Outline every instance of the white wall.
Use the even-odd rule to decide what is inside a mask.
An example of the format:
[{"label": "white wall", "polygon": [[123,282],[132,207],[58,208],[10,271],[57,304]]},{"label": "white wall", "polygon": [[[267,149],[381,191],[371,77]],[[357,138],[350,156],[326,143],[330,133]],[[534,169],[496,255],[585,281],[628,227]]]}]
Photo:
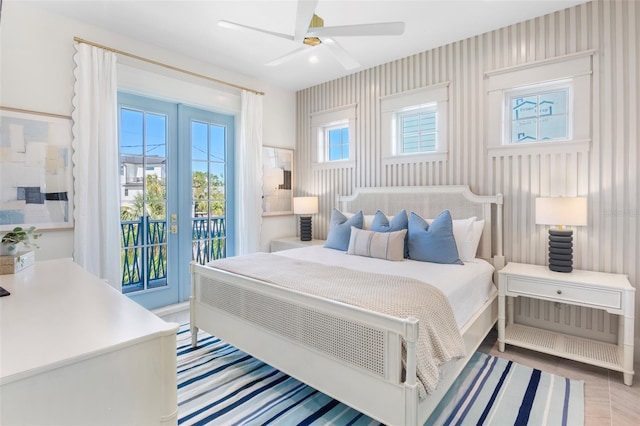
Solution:
[{"label": "white wall", "polygon": [[[640,190],[638,175],[640,160],[638,123],[640,119],[640,61],[638,57],[640,46],[640,3],[622,0],[610,1],[598,0],[428,51],[297,92],[297,138],[296,160],[299,170],[297,192],[320,196],[320,213],[314,220],[314,236],[321,239],[326,235],[328,219],[336,194],[348,195],[357,187],[466,184],[478,194],[504,193],[504,220],[505,254],[508,261],[546,264],[547,228],[534,224],[534,200],[537,195],[588,195],[589,211],[588,226],[576,228],[574,242],[574,266],[583,269],[627,274],[636,291],[635,358],[640,359]],[[590,134],[587,151],[572,144],[549,150],[541,146],[528,151],[491,150],[486,72],[593,50],[591,83]],[[380,127],[380,98],[393,94],[445,82],[449,83],[448,158],[443,161],[384,161]],[[342,168],[312,169],[311,113],[357,103],[356,163]],[[587,325],[605,333],[617,333],[617,322],[593,311]],[[541,303],[533,307],[525,306],[521,309],[536,316],[546,305]],[[567,310],[559,322],[570,316]]]},{"label": "white wall", "polygon": [[[263,141],[265,145],[295,148],[295,94],[291,92],[234,72],[214,67],[203,62],[124,37],[114,33],[51,13],[24,2],[4,2],[2,9],[2,20],[0,28],[0,105],[10,107],[70,116],[72,111],[74,36],[202,74],[264,92],[264,126]],[[221,100],[215,104],[221,112],[234,113],[234,102],[229,100],[240,95],[237,90],[205,81],[151,67],[122,57],[119,62],[165,76],[182,80],[189,86],[201,85],[219,94]],[[45,231],[36,254],[38,260],[73,256],[73,230],[52,230]],[[296,223],[294,216],[274,218],[265,218],[262,231],[262,248],[267,250],[270,239],[275,237],[295,235]],[[213,107],[208,101],[203,100],[197,106]]]}]

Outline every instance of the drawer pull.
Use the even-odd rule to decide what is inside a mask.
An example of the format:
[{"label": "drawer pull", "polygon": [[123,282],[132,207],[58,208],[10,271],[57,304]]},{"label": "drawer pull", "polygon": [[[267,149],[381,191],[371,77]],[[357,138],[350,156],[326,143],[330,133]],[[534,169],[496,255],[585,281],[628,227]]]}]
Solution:
[{"label": "drawer pull", "polygon": [[562,291],[561,290],[557,290],[557,294],[560,295],[562,294]]}]

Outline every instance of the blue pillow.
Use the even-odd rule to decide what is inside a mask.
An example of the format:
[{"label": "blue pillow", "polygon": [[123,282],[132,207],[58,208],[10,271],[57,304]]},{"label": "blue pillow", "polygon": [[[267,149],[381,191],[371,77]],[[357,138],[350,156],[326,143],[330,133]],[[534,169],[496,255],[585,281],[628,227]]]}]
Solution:
[{"label": "blue pillow", "polygon": [[[401,209],[392,219],[390,223],[388,219],[379,209],[375,214],[371,226],[371,231],[382,232],[393,232],[408,229],[408,219],[406,211],[407,210]],[[409,258],[408,237],[408,233],[405,234],[404,247],[404,258]]]},{"label": "blue pillow", "polygon": [[347,220],[346,216],[338,210],[334,208],[331,215],[329,231],[324,247],[345,251],[347,251],[349,245],[351,230],[351,225],[362,230],[364,218],[363,213],[364,212],[360,211]]},{"label": "blue pillow", "polygon": [[414,260],[445,264],[463,264],[459,257],[457,248],[453,233],[453,228],[451,215],[448,210],[444,210],[428,225],[426,221],[416,213],[412,212],[408,221],[409,247],[409,257]]}]

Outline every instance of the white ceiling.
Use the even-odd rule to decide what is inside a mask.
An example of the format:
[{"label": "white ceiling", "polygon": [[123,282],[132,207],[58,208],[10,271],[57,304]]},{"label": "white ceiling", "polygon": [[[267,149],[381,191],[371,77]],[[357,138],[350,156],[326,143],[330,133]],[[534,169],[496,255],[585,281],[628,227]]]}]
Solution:
[{"label": "white ceiling", "polygon": [[[323,18],[325,27],[343,25],[397,21],[404,21],[406,25],[403,36],[334,37],[361,65],[347,72],[323,45],[312,48],[283,64],[273,67],[264,64],[300,47],[296,42],[245,30],[233,30],[216,25],[219,20],[225,20],[280,33],[293,34],[297,6],[295,0],[235,0],[163,1],[141,0],[116,1],[112,0],[77,0],[73,1],[43,0],[31,3],[57,13],[107,29],[111,31],[173,51],[292,90],[298,90],[427,50],[572,6],[585,1],[555,0],[341,0],[319,0],[315,13]],[[317,56],[317,64],[309,63],[309,55]],[[113,46],[125,50],[124,46]]]}]

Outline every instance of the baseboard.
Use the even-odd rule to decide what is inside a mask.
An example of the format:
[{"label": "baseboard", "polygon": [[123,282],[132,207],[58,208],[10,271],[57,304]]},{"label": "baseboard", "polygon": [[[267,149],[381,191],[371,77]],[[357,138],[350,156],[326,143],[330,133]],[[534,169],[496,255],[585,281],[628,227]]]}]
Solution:
[{"label": "baseboard", "polygon": [[179,303],[165,306],[158,308],[152,310],[153,313],[160,317],[186,311],[189,309],[189,301]]}]

